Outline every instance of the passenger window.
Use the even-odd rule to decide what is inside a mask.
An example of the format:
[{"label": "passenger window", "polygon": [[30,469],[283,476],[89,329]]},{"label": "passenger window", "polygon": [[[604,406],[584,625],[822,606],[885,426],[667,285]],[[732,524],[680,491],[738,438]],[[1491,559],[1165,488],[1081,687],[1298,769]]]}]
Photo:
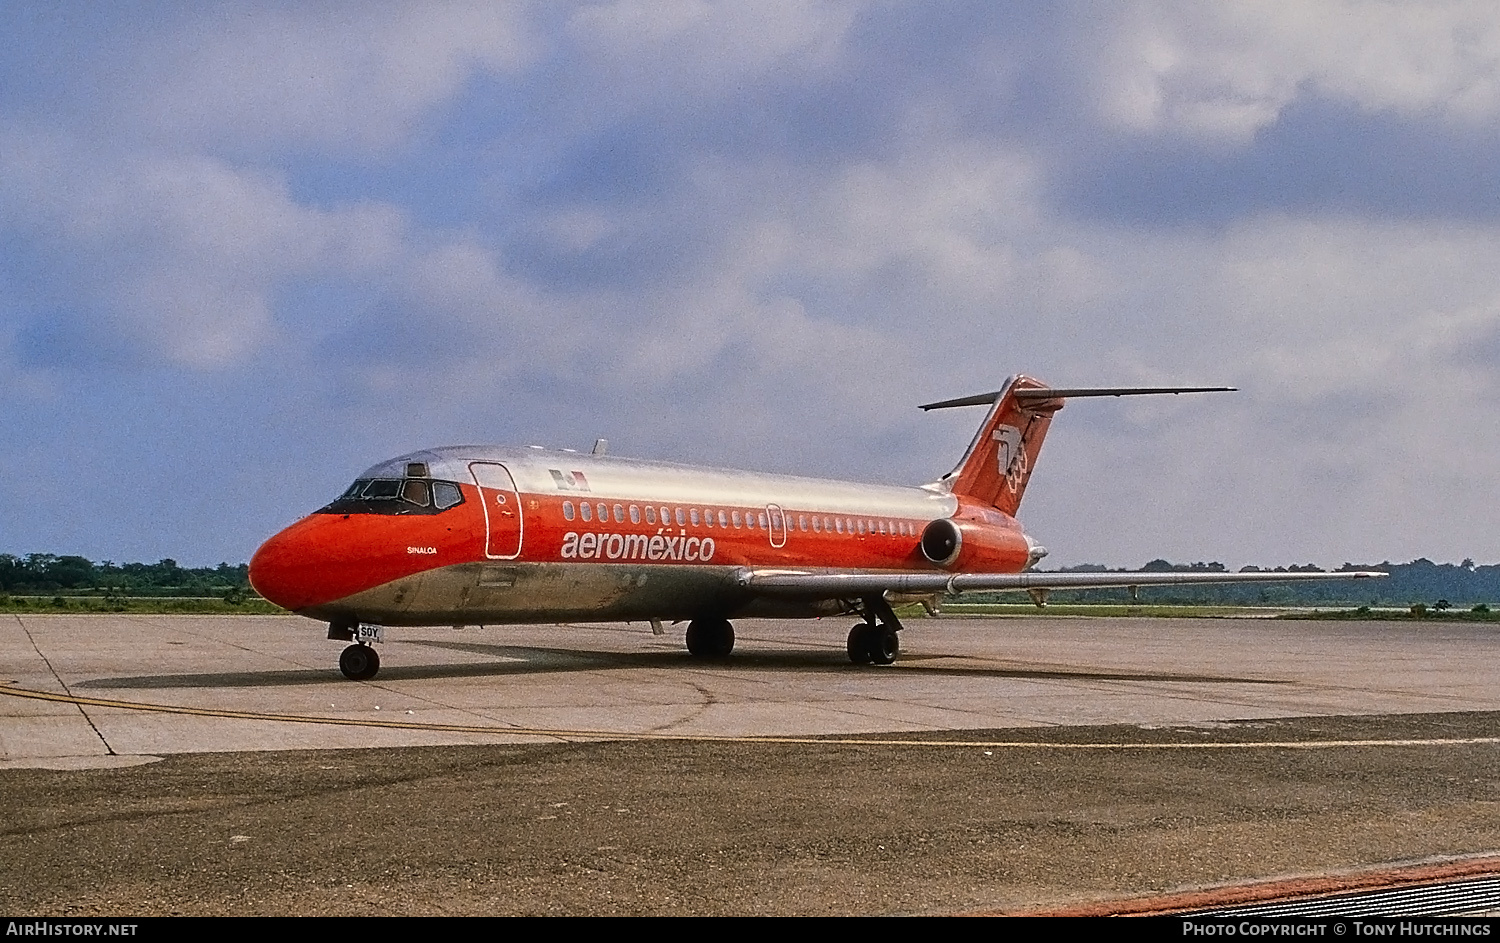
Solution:
[{"label": "passenger window", "polygon": [[769,523],[767,514],[762,512],[758,516],[758,520],[760,529],[768,529],[768,523]]},{"label": "passenger window", "polygon": [[588,503],[585,502],[580,505],[581,516],[582,520],[586,522],[591,521],[592,517],[592,506]]},{"label": "passenger window", "polygon": [[718,513],[718,522],[720,527],[728,527],[729,525],[727,513],[723,510],[719,510]]},{"label": "passenger window", "polygon": [[[661,520],[663,525],[670,525],[671,521],[671,514],[670,509],[666,507],[661,507]],[[678,523],[683,524],[681,508],[677,511],[678,517]]]},{"label": "passenger window", "polygon": [[820,518],[815,515],[812,519],[812,531],[815,533],[821,533],[821,525]]},{"label": "passenger window", "polygon": [[734,527],[739,528],[742,526],[742,520],[740,512],[737,510],[732,511],[732,522]]},{"label": "passenger window", "polygon": [[838,534],[842,534],[844,531],[844,523],[842,519],[835,518],[835,526]]},{"label": "passenger window", "polygon": [[645,511],[647,523],[651,525],[656,524],[656,509],[652,506],[648,506]]},{"label": "passenger window", "polygon": [[631,524],[639,524],[641,519],[639,507],[635,505],[631,505],[629,508],[629,513]]},{"label": "passenger window", "polygon": [[607,505],[601,502],[597,504],[597,515],[600,523],[607,523],[609,518]]},{"label": "passenger window", "polygon": [[[699,511],[695,507],[691,511],[691,522],[694,527],[699,526],[700,522]],[[680,517],[681,513],[681,509],[679,509],[679,523],[681,523]]]},{"label": "passenger window", "polygon": [[619,504],[615,504],[613,507],[614,519],[616,523],[624,523],[625,519],[624,508]]},{"label": "passenger window", "polygon": [[575,512],[574,507],[571,501],[564,501],[563,506],[563,515],[566,521],[571,521],[575,519]]}]

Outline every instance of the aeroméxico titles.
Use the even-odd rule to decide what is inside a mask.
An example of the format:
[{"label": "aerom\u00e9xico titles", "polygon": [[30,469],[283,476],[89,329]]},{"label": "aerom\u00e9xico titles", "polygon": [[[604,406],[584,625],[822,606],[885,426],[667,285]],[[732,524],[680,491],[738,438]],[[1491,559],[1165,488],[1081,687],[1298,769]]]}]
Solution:
[{"label": "aerom\u00e9xico titles", "polygon": [[380,665],[374,646],[388,626],[470,625],[623,621],[647,622],[660,634],[665,622],[687,622],[686,649],[702,658],[727,658],[734,645],[733,618],[858,615],[845,645],[852,662],[889,665],[899,655],[901,623],[892,606],[973,590],[1028,590],[1040,605],[1050,589],[1370,578],[1382,573],[1046,573],[1030,570],[1047,552],[1022,530],[1015,516],[1053,416],[1071,398],[1228,391],[1220,387],[1054,388],[1020,374],[996,392],[928,404],[923,409],[986,405],[989,413],[956,469],[935,482],[917,487],[896,487],[709,468],[533,448],[443,447],[400,456],[369,468],[335,501],[275,535],[258,550],[250,564],[250,583],[266,598],[291,611],[328,623],[328,638],[352,642],[339,658],[342,672],[354,681],[372,678]]}]

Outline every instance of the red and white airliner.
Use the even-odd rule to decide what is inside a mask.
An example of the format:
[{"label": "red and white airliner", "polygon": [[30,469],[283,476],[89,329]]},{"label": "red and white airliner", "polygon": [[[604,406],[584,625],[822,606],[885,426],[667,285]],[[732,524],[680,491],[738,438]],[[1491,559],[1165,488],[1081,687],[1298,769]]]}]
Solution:
[{"label": "red and white airliner", "polygon": [[341,672],[355,681],[374,677],[380,662],[371,642],[383,639],[384,627],[621,621],[688,623],[685,645],[694,656],[723,659],[735,645],[731,618],[856,614],[863,620],[847,635],[848,656],[856,663],[890,664],[898,655],[901,626],[892,604],[972,590],[1029,590],[1039,605],[1052,589],[1376,577],[1381,573],[1042,573],[1028,570],[1046,554],[1014,518],[1052,417],[1068,398],[1223,391],[1224,387],[1054,389],[1028,376],[1015,376],[1000,391],[925,405],[923,409],[986,405],[992,407],[960,464],[940,480],[917,487],[896,487],[688,466],[537,448],[445,447],[405,455],[368,468],[338,499],[267,540],[250,561],[250,582],[262,596],[291,611],[328,623],[328,638],[353,642],[340,656]]}]

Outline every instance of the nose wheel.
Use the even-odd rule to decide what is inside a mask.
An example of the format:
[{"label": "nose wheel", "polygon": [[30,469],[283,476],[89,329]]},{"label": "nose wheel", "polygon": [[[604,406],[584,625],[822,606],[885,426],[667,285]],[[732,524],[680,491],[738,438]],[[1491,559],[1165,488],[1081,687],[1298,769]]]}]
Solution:
[{"label": "nose wheel", "polygon": [[368,680],[374,677],[379,669],[379,655],[372,646],[360,643],[348,646],[342,653],[339,660],[340,670],[346,678],[356,681]]}]

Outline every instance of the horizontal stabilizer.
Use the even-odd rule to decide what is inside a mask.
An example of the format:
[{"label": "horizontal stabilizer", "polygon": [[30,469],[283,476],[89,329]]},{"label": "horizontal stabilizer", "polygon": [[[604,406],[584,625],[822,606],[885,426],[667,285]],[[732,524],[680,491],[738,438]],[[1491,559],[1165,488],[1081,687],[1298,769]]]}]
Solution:
[{"label": "horizontal stabilizer", "polygon": [[784,570],[744,570],[739,577],[740,585],[767,595],[806,598],[851,598],[877,593],[924,593],[1045,589],[1049,590],[1242,583],[1275,583],[1382,578],[1389,574],[1376,571],[1358,571],[1303,573],[1118,572],[1114,573],[1060,573],[1028,572],[1004,574],[963,573],[841,572]]},{"label": "horizontal stabilizer", "polygon": [[[1018,400],[1044,400],[1086,397],[1123,396],[1216,392],[1230,392],[1236,389],[1228,387],[1123,387],[1101,388],[1060,388],[1041,387],[1037,388],[1018,388],[1014,392]],[[991,392],[922,405],[919,409],[928,410],[994,404],[1006,390],[999,390]]]}]

